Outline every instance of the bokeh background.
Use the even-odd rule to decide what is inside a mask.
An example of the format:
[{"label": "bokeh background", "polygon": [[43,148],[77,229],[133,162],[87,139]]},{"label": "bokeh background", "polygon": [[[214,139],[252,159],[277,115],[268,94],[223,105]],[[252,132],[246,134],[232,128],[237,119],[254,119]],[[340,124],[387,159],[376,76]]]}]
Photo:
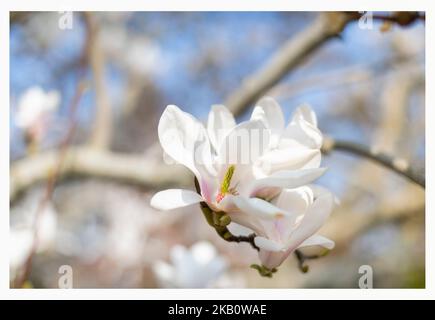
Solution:
[{"label": "bokeh background", "polygon": [[[158,173],[170,175],[172,167],[159,171],[163,165],[162,151],[157,142],[157,122],[166,105],[175,104],[204,121],[212,104],[221,103],[243,83],[244,79],[262,67],[284,43],[312,24],[320,13],[264,12],[173,12],[73,13],[72,29],[58,27],[62,12],[15,12],[10,14],[10,130],[11,195],[10,226],[11,287],[21,277],[23,286],[39,288],[57,288],[61,264],[72,266],[75,288],[141,288],[171,286],[185,287],[358,288],[360,265],[371,265],[374,273],[373,287],[405,288],[425,286],[425,189],[368,160],[335,151],[323,157],[323,164],[330,169],[318,182],[336,193],[342,202],[321,232],[337,243],[329,255],[309,262],[310,270],[307,274],[300,273],[295,257],[290,257],[272,279],[262,278],[249,265],[258,261],[256,253],[246,244],[233,244],[222,241],[206,223],[196,206],[173,212],[158,212],[148,205],[153,193],[168,186],[164,178],[160,184]],[[340,36],[329,41],[304,60],[266,93],[280,102],[288,119],[298,104],[309,103],[318,115],[319,127],[324,134],[344,140],[358,142],[393,154],[419,165],[424,165],[425,151],[425,26],[422,20],[403,27],[374,21],[373,28],[363,29],[355,22],[348,24]],[[121,157],[113,169],[105,157],[96,159],[95,172],[73,171],[64,176],[54,165],[47,170],[45,164],[53,161],[53,150],[61,155],[77,145]],[[146,173],[156,171],[154,183],[141,183],[130,171],[125,179],[104,174],[99,171],[121,172],[139,167]],[[47,103],[52,104],[42,116],[36,118],[23,111]],[[177,278],[168,284],[167,264],[176,263]],[[237,116],[239,121],[249,117],[252,106]],[[199,241],[208,241],[195,251],[187,249]],[[190,178],[180,180],[180,185],[194,186]],[[34,228],[38,228],[38,243],[34,243]],[[26,126],[25,118],[38,122]]]}]

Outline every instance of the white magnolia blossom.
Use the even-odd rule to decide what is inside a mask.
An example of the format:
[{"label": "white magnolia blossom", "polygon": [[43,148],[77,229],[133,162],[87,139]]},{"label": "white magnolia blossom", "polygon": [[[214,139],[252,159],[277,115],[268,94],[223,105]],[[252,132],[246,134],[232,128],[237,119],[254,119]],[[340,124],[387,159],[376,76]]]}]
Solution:
[{"label": "white magnolia blossom", "polygon": [[214,246],[208,242],[203,241],[196,243],[189,248],[179,245],[174,246],[170,252],[170,264],[163,261],[156,261],[152,267],[160,286],[167,288],[203,288],[212,287],[219,283],[219,280],[223,275],[227,267],[227,263],[223,257],[219,256]]},{"label": "white magnolia blossom", "polygon": [[317,126],[317,121],[316,116],[312,109],[307,105],[303,105],[296,109],[289,124],[286,127],[284,116],[280,106],[275,100],[269,97],[265,97],[259,101],[252,114],[251,119],[259,119],[263,121],[271,131],[270,144],[268,150],[259,160],[258,164],[263,170],[265,175],[282,170],[312,168],[317,168],[320,166],[321,154],[320,150],[323,138],[321,133]]},{"label": "white magnolia blossom", "polygon": [[254,239],[256,246],[260,248],[259,255],[262,265],[270,269],[276,268],[297,248],[309,246],[322,246],[331,250],[334,246],[334,242],[316,233],[323,225],[331,214],[334,204],[334,196],[327,189],[317,186],[310,185],[292,189],[285,189],[275,198],[271,202],[267,202],[261,199],[253,198],[244,201],[239,205],[243,211],[249,212],[260,211],[263,216],[268,217],[263,219],[254,219],[251,226],[257,236]]},{"label": "white magnolia blossom", "polygon": [[[293,251],[301,242],[286,242],[294,230],[302,233],[304,240],[312,236],[321,226],[331,211],[328,207],[322,208],[328,214],[311,213],[333,195],[311,195],[305,209],[298,211],[298,217],[306,216],[306,219],[282,220],[288,212],[295,216],[294,207],[276,207],[272,202],[283,197],[293,189],[309,184],[322,175],[326,169],[320,167],[320,150],[322,143],[322,135],[317,126],[316,116],[309,106],[302,106],[295,111],[289,124],[285,126],[284,116],[280,107],[273,98],[262,98],[254,110],[250,119],[237,125],[229,109],[221,105],[212,106],[206,129],[197,119],[173,105],[167,107],[160,120],[158,130],[161,146],[166,154],[192,171],[199,183],[200,194],[189,190],[172,189],[159,192],[151,200],[151,205],[159,209],[168,210],[205,201],[214,212],[224,212],[230,216],[231,221],[255,231],[258,236],[258,247],[266,246],[260,255],[265,262],[266,251],[279,251],[284,258],[289,255],[281,252]],[[270,224],[279,226],[282,239],[276,239],[277,230],[265,226]],[[279,245],[272,246],[265,240],[280,241]],[[312,228],[314,232],[301,232]],[[311,224],[310,228],[305,227],[306,223]]]},{"label": "white magnolia blossom", "polygon": [[45,129],[47,117],[58,109],[60,101],[60,93],[54,90],[46,92],[40,87],[35,86],[26,90],[20,98],[18,102],[17,111],[15,120],[17,127],[21,128],[30,134],[35,138],[40,138]]}]

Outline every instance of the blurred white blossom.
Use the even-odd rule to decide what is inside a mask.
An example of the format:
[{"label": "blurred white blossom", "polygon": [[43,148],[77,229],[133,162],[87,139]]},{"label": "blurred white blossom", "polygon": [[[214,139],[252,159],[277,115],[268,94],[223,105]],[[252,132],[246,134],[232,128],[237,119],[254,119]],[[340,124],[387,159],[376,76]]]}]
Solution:
[{"label": "blurred white blossom", "polygon": [[15,120],[17,127],[22,128],[26,133],[32,137],[32,139],[39,140],[43,136],[46,131],[49,118],[58,108],[60,101],[60,93],[54,90],[45,92],[41,87],[33,86],[26,90],[19,98]]},{"label": "blurred white blossom", "polygon": [[156,261],[153,265],[153,271],[160,286],[167,288],[205,288],[215,286],[223,275],[228,265],[227,261],[223,257],[219,256],[214,246],[208,242],[197,242],[189,248],[179,245],[174,246],[171,250],[170,255],[170,263],[162,261]]},{"label": "blurred white blossom", "polygon": [[[19,268],[22,267],[33,248],[35,240],[36,242],[35,253],[41,253],[51,249],[54,245],[54,241],[56,237],[57,223],[57,212],[51,203],[46,204],[44,209],[41,212],[37,213],[37,202],[32,205],[22,209],[28,210],[27,215],[29,219],[22,219],[18,225],[11,225],[9,237],[9,254],[11,274],[11,278],[13,278]],[[35,236],[35,226],[37,228],[36,239]]]}]

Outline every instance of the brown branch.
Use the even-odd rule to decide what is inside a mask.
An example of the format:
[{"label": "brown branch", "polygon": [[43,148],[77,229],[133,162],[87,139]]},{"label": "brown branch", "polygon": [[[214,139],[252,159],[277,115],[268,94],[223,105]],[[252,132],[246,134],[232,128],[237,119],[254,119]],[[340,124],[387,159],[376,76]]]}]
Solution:
[{"label": "brown branch", "polygon": [[235,90],[228,98],[225,105],[236,115],[243,113],[243,111],[263,95],[274,85],[291,71],[311,54],[330,39],[338,36],[347,24],[355,18],[347,13],[331,12],[320,14],[312,24],[285,43],[266,63],[262,68],[242,81],[241,87]]},{"label": "brown branch", "polygon": [[[264,66],[254,73],[246,78],[242,80],[242,85],[229,95],[226,101],[225,105],[236,115],[242,114],[248,107],[262,96],[285,76],[295,68],[315,51],[331,39],[339,36],[348,23],[360,19],[364,14],[357,12],[326,12],[320,14],[313,23],[289,40],[266,62]],[[401,26],[406,26],[411,24],[418,20],[425,20],[425,16],[417,12],[404,12],[394,12],[389,16],[373,15],[373,19],[378,20],[382,20],[391,23],[395,23]]]},{"label": "brown branch", "polygon": [[91,143],[94,148],[105,149],[109,147],[111,139],[112,123],[112,111],[109,97],[107,91],[105,80],[105,59],[103,51],[101,47],[99,36],[99,27],[97,22],[93,13],[89,12],[83,13],[87,33],[86,52],[87,60],[92,70],[94,82],[96,105],[96,109],[95,122],[91,139]]},{"label": "brown branch", "polygon": [[395,172],[425,188],[425,180],[424,169],[411,165],[403,159],[397,158],[387,154],[375,151],[364,145],[358,143],[338,140],[335,140],[331,138],[326,138],[322,150],[326,154],[334,150],[338,150],[348,152],[371,160]]},{"label": "brown branch", "polygon": [[[187,181],[191,179],[187,170],[180,166],[176,165],[169,166],[161,163],[157,163],[148,159],[142,155],[136,155],[117,153],[101,150],[96,150],[90,147],[70,147],[66,153],[64,163],[59,173],[58,180],[66,179],[72,177],[89,177],[105,179],[128,183],[134,185],[147,188],[156,188],[169,187],[188,185]],[[52,150],[18,160],[11,165],[10,172],[10,198],[12,201],[23,191],[35,184],[46,180],[55,167],[60,151]]]},{"label": "brown branch", "polygon": [[[388,15],[372,13],[371,17],[374,20],[382,21],[384,22],[397,24],[401,26],[408,26],[418,21],[425,21],[425,15],[426,14],[412,11],[397,11],[392,13]],[[358,19],[365,15],[364,13],[356,12],[349,12],[347,13],[355,18],[353,19]]]}]

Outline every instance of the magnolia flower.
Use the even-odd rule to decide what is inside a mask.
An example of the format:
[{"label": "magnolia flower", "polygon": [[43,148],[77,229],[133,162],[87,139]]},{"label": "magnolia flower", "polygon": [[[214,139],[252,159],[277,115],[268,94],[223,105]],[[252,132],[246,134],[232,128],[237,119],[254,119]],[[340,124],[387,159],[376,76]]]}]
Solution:
[{"label": "magnolia flower", "polygon": [[172,288],[200,288],[213,287],[218,281],[223,274],[227,267],[227,263],[223,258],[219,256],[214,246],[208,242],[198,242],[188,249],[179,245],[175,246],[171,249],[170,256],[171,264],[161,261],[155,262],[152,267],[154,272],[161,287]]},{"label": "magnolia flower", "polygon": [[21,128],[25,131],[29,138],[36,140],[39,140],[44,134],[46,129],[47,119],[51,113],[53,113],[58,107],[60,100],[60,95],[56,90],[45,92],[39,87],[34,86],[28,89],[20,98],[18,102],[18,108],[16,116],[16,123],[17,127]]},{"label": "magnolia flower", "polygon": [[320,149],[322,145],[322,135],[317,126],[317,122],[316,115],[308,105],[303,105],[296,109],[289,124],[286,127],[284,116],[280,106],[273,98],[265,97],[258,102],[252,113],[251,119],[257,119],[262,120],[271,131],[270,144],[267,152],[258,160],[257,165],[263,172],[257,174],[257,176],[268,175],[274,172],[281,170],[313,168],[317,168],[320,166],[321,154]]},{"label": "magnolia flower", "polygon": [[[309,149],[313,147],[313,132],[319,133],[315,125],[315,115],[306,108],[297,111],[292,121],[285,130],[272,119],[276,105],[266,104],[257,107],[251,119],[236,125],[234,118],[228,109],[221,105],[213,106],[208,119],[207,130],[197,119],[172,104],[167,107],[161,117],[158,128],[159,141],[166,154],[193,172],[200,186],[200,194],[189,190],[172,189],[159,192],[151,200],[151,205],[157,209],[168,210],[205,201],[214,212],[226,212],[233,221],[247,227],[251,227],[253,214],[240,210],[237,199],[241,197],[249,198],[256,197],[268,198],[276,195],[280,188],[294,188],[312,182],[324,173],[325,168],[318,168],[318,159],[315,164],[312,157],[300,158],[297,152],[304,148]],[[282,162],[279,167],[274,167],[271,173],[265,172],[260,165],[269,161],[268,153],[283,151],[290,166],[288,169]],[[291,155],[299,161],[290,161]],[[316,141],[322,138],[315,135]],[[292,152],[292,148],[296,148],[296,153]]]},{"label": "magnolia flower", "polygon": [[246,199],[242,198],[238,199],[238,205],[241,210],[253,213],[254,218],[252,219],[251,228],[257,235],[254,240],[256,246],[260,248],[259,255],[262,265],[270,270],[277,267],[296,249],[302,247],[319,245],[331,250],[334,246],[334,242],[322,236],[316,234],[326,221],[332,211],[334,204],[334,196],[327,189],[317,186],[305,186],[293,189],[283,189],[280,194],[270,202],[257,198]]}]

